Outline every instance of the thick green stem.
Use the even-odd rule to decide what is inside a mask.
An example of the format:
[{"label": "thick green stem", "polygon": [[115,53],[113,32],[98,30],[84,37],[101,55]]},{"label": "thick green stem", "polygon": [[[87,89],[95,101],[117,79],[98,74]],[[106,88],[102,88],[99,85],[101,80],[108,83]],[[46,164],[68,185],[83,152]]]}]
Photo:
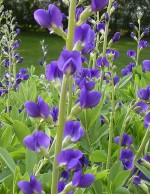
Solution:
[{"label": "thick green stem", "polygon": [[115,103],[114,99],[115,93],[114,87],[113,76],[113,70],[112,73],[112,91],[111,106],[112,109],[110,121],[109,136],[109,141],[108,150],[108,154],[106,167],[107,171],[110,167],[111,158],[112,146],[113,135],[114,123],[114,118],[115,106],[114,102]]},{"label": "thick green stem", "polygon": [[140,156],[144,150],[147,143],[150,139],[150,128],[148,128],[145,134],[142,142],[135,156],[134,161],[138,161],[137,160]]},{"label": "thick green stem", "polygon": [[[66,102],[67,90],[69,82],[69,76],[65,75],[64,74],[63,80],[61,92],[60,98],[59,111],[59,115],[57,132],[56,139],[55,149],[53,166],[52,179],[52,181],[51,194],[57,194],[58,181],[58,177],[59,173],[58,166],[56,158],[58,153],[61,151],[62,145],[63,136],[64,130],[64,126],[66,118]],[[69,17],[68,30],[68,34],[67,38],[66,45],[67,50],[72,50],[74,41],[75,20],[76,1],[77,0],[70,0]],[[73,104],[72,103],[72,96],[70,93],[71,99],[69,100],[69,104]],[[68,87],[71,88],[71,93],[72,91],[72,83],[71,86]],[[72,79],[71,76],[70,79]],[[70,106],[72,105],[68,105]]]},{"label": "thick green stem", "polygon": [[[67,38],[66,45],[67,50],[70,50],[70,52],[73,48],[74,41],[75,25],[76,27],[75,20],[75,16],[76,6],[77,0],[70,0],[69,16],[68,30],[68,34]],[[72,106],[72,87],[73,79],[74,78],[70,77],[69,84],[69,95],[68,110],[68,114],[70,113]]]},{"label": "thick green stem", "polygon": [[51,193],[53,194],[57,194],[58,177],[59,172],[57,164],[57,160],[56,159],[57,155],[61,150],[63,137],[64,127],[65,119],[66,111],[65,113],[66,108],[65,110],[66,104],[66,95],[68,86],[68,82],[69,78],[67,75],[64,75],[63,80],[61,94],[60,98],[59,111],[59,116],[57,132],[56,139],[55,150],[53,166],[52,178],[52,182]]}]

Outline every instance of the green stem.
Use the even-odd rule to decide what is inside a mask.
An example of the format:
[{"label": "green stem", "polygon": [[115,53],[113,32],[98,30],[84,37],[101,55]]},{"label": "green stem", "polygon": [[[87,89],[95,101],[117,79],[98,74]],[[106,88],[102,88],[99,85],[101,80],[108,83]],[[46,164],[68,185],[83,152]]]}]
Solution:
[{"label": "green stem", "polygon": [[58,177],[59,172],[57,164],[57,159],[56,161],[57,154],[61,151],[63,136],[64,129],[65,117],[65,112],[66,108],[65,110],[66,104],[66,95],[68,86],[68,82],[69,78],[67,75],[64,75],[63,80],[61,94],[60,98],[59,111],[59,116],[57,132],[56,139],[55,149],[54,158],[53,166],[52,179],[52,184],[51,193],[53,194],[57,194]]},{"label": "green stem", "polygon": [[[74,41],[75,25],[76,27],[75,20],[75,16],[76,6],[77,0],[70,0],[69,16],[68,31],[68,35],[66,43],[66,47],[68,51],[69,50],[71,51],[73,48]],[[68,109],[68,114],[70,113],[72,106],[72,87],[73,79],[74,78],[70,77],[69,84],[69,94]]]},{"label": "green stem", "polygon": [[68,116],[70,114],[72,107],[72,93],[73,95],[72,91],[73,79],[74,78],[70,77],[69,82],[69,96],[68,109]]},{"label": "green stem", "polygon": [[107,171],[110,167],[111,158],[112,146],[113,135],[114,121],[115,104],[113,103],[115,103],[114,99],[115,93],[114,85],[113,76],[113,70],[112,73],[112,91],[111,106],[112,109],[110,121],[109,136],[109,141],[108,150],[108,154],[106,167]]},{"label": "green stem", "polygon": [[137,160],[140,156],[141,154],[144,150],[147,143],[150,139],[150,127],[149,127],[146,132],[144,136],[143,140],[135,156],[134,161],[138,161]]}]

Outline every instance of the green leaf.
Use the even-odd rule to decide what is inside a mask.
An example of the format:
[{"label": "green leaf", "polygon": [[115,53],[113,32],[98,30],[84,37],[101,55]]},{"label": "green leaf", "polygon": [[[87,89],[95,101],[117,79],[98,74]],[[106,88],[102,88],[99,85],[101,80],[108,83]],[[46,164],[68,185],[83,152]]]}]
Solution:
[{"label": "green leaf", "polygon": [[17,120],[15,120],[13,124],[14,130],[15,133],[19,141],[22,145],[24,145],[23,142],[24,138],[32,133],[30,131],[29,129],[26,125],[21,122]]},{"label": "green leaf", "polygon": [[120,161],[116,163],[111,167],[109,177],[108,175],[108,179],[109,185],[112,181],[113,183],[115,179],[120,172],[123,171],[123,167],[121,162]]},{"label": "green leaf", "polygon": [[7,148],[10,144],[12,137],[12,127],[11,126],[7,126],[4,130],[4,131],[0,139],[0,146],[4,148]]},{"label": "green leaf", "polygon": [[121,187],[117,189],[113,194],[130,194],[130,192],[128,191],[129,190],[123,187]]},{"label": "green leaf", "polygon": [[102,192],[102,183],[99,179],[98,181],[94,181],[94,184],[93,182],[92,186],[94,190],[95,194],[101,194]]},{"label": "green leaf", "polygon": [[104,153],[98,150],[94,151],[90,156],[90,160],[92,160],[94,162],[106,162],[107,160],[107,158]]},{"label": "green leaf", "polygon": [[37,153],[34,152],[29,150],[26,150],[25,163],[26,167],[26,171],[28,174],[33,173],[34,167],[37,163]]},{"label": "green leaf", "polygon": [[114,181],[114,190],[118,188],[119,187],[123,186],[127,179],[130,173],[130,171],[129,170],[125,170],[125,171],[120,172],[117,176]]},{"label": "green leaf", "polygon": [[1,172],[0,175],[0,183],[3,183],[5,180],[6,179],[13,174],[12,173],[10,170],[5,170]]},{"label": "green leaf", "polygon": [[13,159],[6,149],[5,149],[1,147],[0,148],[0,155],[5,163],[12,172],[14,173],[16,168],[16,165]]},{"label": "green leaf", "polygon": [[51,179],[52,175],[50,171],[49,173],[46,173],[37,175],[37,179],[43,184],[50,184]]},{"label": "green leaf", "polygon": [[124,87],[129,81],[132,77],[132,75],[128,74],[130,75],[127,75],[121,79],[120,83],[119,81],[119,85],[118,89],[120,89]]}]

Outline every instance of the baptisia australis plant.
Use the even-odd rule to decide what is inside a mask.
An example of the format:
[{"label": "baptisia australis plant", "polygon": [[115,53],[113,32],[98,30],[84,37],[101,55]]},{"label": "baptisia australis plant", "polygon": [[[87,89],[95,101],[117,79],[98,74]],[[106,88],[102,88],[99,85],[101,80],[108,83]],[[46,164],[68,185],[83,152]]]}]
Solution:
[{"label": "baptisia australis plant", "polygon": [[[146,28],[141,35],[140,21],[143,15],[138,13],[138,19],[139,29],[134,24],[130,25],[134,30],[131,35],[137,43],[137,50],[131,50],[127,51],[127,55],[133,62],[129,63],[122,71],[123,78],[117,75],[117,60],[120,56],[119,52],[113,47],[120,38],[120,32],[116,32],[113,36],[109,31],[109,27],[112,14],[118,6],[118,2],[111,0],[92,0],[88,1],[80,0],[66,0],[59,2],[69,7],[68,24],[67,30],[63,27],[63,14],[56,5],[50,4],[47,9],[39,9],[34,12],[34,17],[37,24],[62,37],[66,43],[58,58],[48,64],[44,63],[45,69],[44,88],[40,87],[41,79],[36,80],[39,95],[29,99],[27,97],[33,95],[31,93],[23,98],[18,98],[18,93],[12,93],[18,100],[16,105],[22,104],[22,113],[25,118],[20,121],[14,120],[14,116],[2,117],[2,125],[8,124],[7,132],[12,124],[15,134],[8,148],[12,151],[11,155],[0,149],[0,153],[8,166],[12,172],[5,168],[10,178],[14,172],[14,185],[18,182],[17,187],[13,185],[13,192],[18,193],[20,189],[24,194],[45,194],[49,193],[54,194],[93,193],[97,194],[102,193],[114,194],[125,193],[138,193],[142,190],[148,193],[150,161],[149,157],[150,117],[149,107],[150,93],[150,87],[147,82],[150,69],[150,60],[144,60],[141,67],[139,60],[139,55],[142,50],[148,46],[148,42],[142,39],[150,31]],[[14,78],[18,84],[22,80],[27,80],[29,77],[27,70],[22,69]],[[18,54],[14,51],[20,46],[20,41],[14,41],[9,56],[11,60],[14,56],[19,58]],[[21,147],[20,155],[15,156],[15,148]],[[11,72],[4,74],[8,82],[12,72]],[[26,153],[22,160],[17,161],[25,151]],[[14,159],[10,160],[12,166],[7,159],[12,155]],[[25,162],[26,166],[26,174],[22,168]],[[6,66],[11,67],[8,60],[6,60]],[[22,87],[18,92],[23,93]],[[18,169],[15,164],[16,160],[18,163]],[[2,138],[7,136],[3,133]],[[7,48],[3,48],[7,53]],[[21,126],[19,130],[17,126]],[[33,75],[33,80],[36,79]],[[110,33],[110,40],[108,36]],[[15,145],[14,149],[11,148]]]}]

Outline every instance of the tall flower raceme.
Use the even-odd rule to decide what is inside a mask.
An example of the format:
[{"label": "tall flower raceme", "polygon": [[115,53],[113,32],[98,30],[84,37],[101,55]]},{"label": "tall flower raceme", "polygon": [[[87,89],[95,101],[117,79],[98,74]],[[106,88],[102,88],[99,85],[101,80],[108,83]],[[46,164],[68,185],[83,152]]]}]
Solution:
[{"label": "tall flower raceme", "polygon": [[[103,174],[107,174],[104,178],[108,180],[103,184],[103,193],[113,193],[126,191],[129,183],[125,183],[114,190],[114,186],[110,188],[110,180],[113,185],[117,185],[117,175],[111,180],[113,168],[116,168],[116,161],[126,170],[130,170],[132,175],[134,164],[141,157],[144,152],[144,147],[147,149],[150,122],[148,110],[149,98],[149,86],[138,91],[138,99],[135,103],[129,100],[128,90],[125,90],[124,86],[129,83],[116,74],[115,60],[119,57],[119,52],[109,46],[120,39],[120,32],[115,33],[110,42],[107,42],[110,17],[112,13],[117,7],[117,2],[109,1],[101,1],[92,0],[89,6],[85,9],[77,9],[77,3],[81,6],[80,1],[67,1],[69,6],[69,25],[66,34],[63,30],[62,13],[56,6],[50,4],[48,10],[40,9],[34,12],[34,16],[37,23],[50,31],[62,36],[65,40],[66,44],[58,59],[49,63],[46,67],[46,79],[56,87],[58,80],[61,88],[58,98],[53,99],[49,105],[39,95],[36,102],[32,101],[25,102],[24,107],[28,115],[33,118],[39,118],[34,121],[44,121],[40,127],[30,135],[24,138],[24,144],[26,148],[37,153],[41,153],[43,157],[36,166],[35,175],[39,175],[37,179],[41,176],[41,173],[47,171],[50,180],[46,185],[47,189],[43,186],[43,190],[46,192],[51,190],[51,194],[72,194],[77,191],[85,193],[95,191],[97,187],[97,183],[94,177],[99,180]],[[146,131],[141,145],[138,149],[140,142],[134,146],[134,142],[135,138],[131,129],[129,135],[125,132],[129,123],[132,130],[133,121],[142,122],[143,114]],[[36,193],[43,194],[41,184],[36,179],[34,175],[31,175],[30,182],[25,181],[17,183],[19,187],[24,194]],[[108,5],[107,11],[101,18],[99,13],[97,13],[97,21],[95,21],[93,30],[87,22],[87,16],[94,14],[107,6]],[[124,76],[132,73],[133,69],[137,64],[131,63],[121,72]],[[95,38],[104,42],[103,52],[101,54],[99,48],[95,42]],[[26,79],[28,76],[26,71],[22,69],[18,75],[18,79]],[[113,140],[120,147],[118,153],[120,154],[117,160],[115,151],[116,145],[113,148]],[[127,55],[133,58],[137,62],[136,58],[138,54],[130,50]],[[149,71],[148,62],[143,61],[143,72]],[[141,50],[147,46],[147,42],[143,41],[138,43]],[[95,36],[94,28],[101,33],[99,39]],[[47,121],[50,119],[53,124],[53,130]],[[149,165],[143,159],[140,165]],[[124,101],[123,105],[118,109],[118,103]],[[55,106],[59,101],[59,108],[52,106],[53,101]],[[90,54],[90,59],[83,56],[85,54]],[[117,165],[116,174],[121,172]],[[136,174],[141,180],[142,174]],[[99,122],[99,115],[101,115],[101,125]],[[135,180],[139,186],[141,181]],[[106,22],[99,24],[101,19]],[[128,172],[122,171],[123,176]],[[122,94],[127,93],[128,98]],[[106,146],[108,138],[110,143]],[[71,87],[74,80],[75,86]],[[148,34],[147,29],[143,33]],[[48,170],[52,171],[52,177]],[[121,134],[118,133],[121,127]],[[53,184],[48,185],[50,181]],[[50,137],[49,133],[54,137]],[[117,133],[118,137],[114,137]],[[108,163],[105,165],[106,159]],[[16,48],[18,43],[16,41]]]}]

